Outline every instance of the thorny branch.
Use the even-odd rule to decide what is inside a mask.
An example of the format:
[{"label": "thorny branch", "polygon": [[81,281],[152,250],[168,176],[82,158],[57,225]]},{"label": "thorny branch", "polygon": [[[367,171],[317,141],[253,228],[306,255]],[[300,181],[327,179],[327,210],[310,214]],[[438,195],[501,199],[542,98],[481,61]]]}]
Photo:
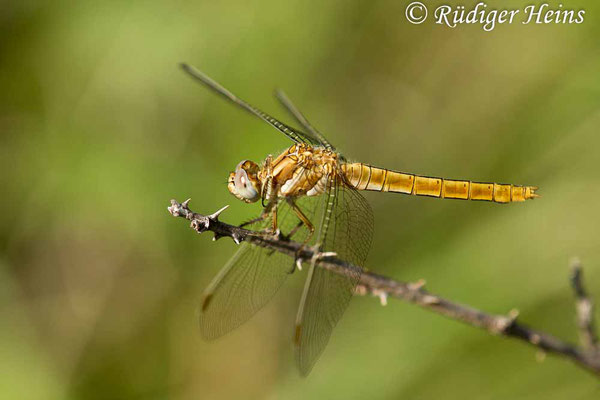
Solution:
[{"label": "thorny branch", "polygon": [[592,300],[588,296],[583,284],[583,272],[581,264],[578,259],[574,259],[571,263],[572,274],[571,281],[576,297],[576,302],[577,320],[580,333],[580,338],[583,346],[589,350],[598,353],[598,339],[595,327],[593,316],[594,309]]},{"label": "thorny branch", "polygon": [[[357,289],[357,294],[362,295],[370,294],[380,298],[383,305],[389,297],[401,299],[460,322],[483,329],[492,334],[515,338],[526,342],[545,352],[561,355],[594,374],[600,377],[600,352],[598,348],[598,339],[594,329],[592,304],[583,287],[581,267],[577,262],[573,268],[572,284],[576,294],[578,320],[583,347],[562,340],[554,336],[528,326],[517,320],[518,312],[513,310],[506,315],[494,315],[459,303],[453,302],[431,293],[424,289],[424,280],[413,283],[399,281],[368,271],[362,273]],[[212,230],[216,239],[227,236],[232,238],[237,243],[248,241],[255,245],[269,248],[291,256],[298,255],[301,259],[308,260],[316,256],[313,249],[305,247],[295,242],[230,225],[219,221],[218,217],[227,207],[207,216],[195,213],[188,208],[189,200],[181,203],[171,199],[171,206],[167,208],[173,216],[186,218],[191,221],[191,227],[199,233]],[[326,257],[317,259],[317,265],[338,274],[346,274],[357,267],[335,257]]]}]

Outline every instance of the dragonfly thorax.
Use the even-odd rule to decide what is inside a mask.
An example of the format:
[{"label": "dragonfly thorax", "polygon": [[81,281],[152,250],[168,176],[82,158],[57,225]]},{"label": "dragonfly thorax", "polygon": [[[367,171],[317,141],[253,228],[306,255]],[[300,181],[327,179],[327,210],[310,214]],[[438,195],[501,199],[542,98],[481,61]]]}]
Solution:
[{"label": "dragonfly thorax", "polygon": [[260,180],[269,187],[272,194],[280,198],[304,196],[315,196],[323,193],[338,169],[338,154],[332,151],[321,147],[315,147],[304,144],[296,144],[285,151],[273,160],[268,157],[258,175]]},{"label": "dragonfly thorax", "polygon": [[229,191],[237,198],[248,203],[255,202],[261,198],[268,201],[274,198],[290,198],[302,196],[316,196],[324,192],[339,169],[338,154],[330,150],[320,147],[315,147],[304,144],[297,144],[289,148],[274,159],[270,155],[260,167],[252,161],[244,160],[238,164],[235,171],[230,173],[228,184]]}]

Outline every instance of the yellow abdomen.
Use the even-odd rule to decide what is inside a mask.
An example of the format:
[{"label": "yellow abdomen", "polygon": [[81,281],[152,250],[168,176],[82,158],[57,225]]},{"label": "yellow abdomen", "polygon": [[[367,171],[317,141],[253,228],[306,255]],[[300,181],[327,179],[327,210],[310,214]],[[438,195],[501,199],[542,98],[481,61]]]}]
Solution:
[{"label": "yellow abdomen", "polygon": [[539,197],[535,192],[538,188],[534,186],[521,186],[509,184],[505,184],[474,182],[466,180],[455,180],[433,177],[429,177],[414,175],[371,166],[361,163],[345,163],[341,167],[346,179],[347,183],[358,190],[364,190],[401,193],[415,195],[420,195],[441,198],[490,201],[500,203],[519,202]]}]

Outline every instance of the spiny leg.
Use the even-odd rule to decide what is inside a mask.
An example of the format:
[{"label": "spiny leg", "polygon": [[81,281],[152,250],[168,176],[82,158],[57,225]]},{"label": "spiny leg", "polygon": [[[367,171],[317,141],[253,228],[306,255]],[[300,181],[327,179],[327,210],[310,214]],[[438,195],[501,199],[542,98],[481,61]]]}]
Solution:
[{"label": "spiny leg", "polygon": [[306,226],[309,232],[307,236],[296,253],[295,258],[296,261],[290,273],[293,273],[296,267],[301,271],[301,259],[300,254],[304,249],[306,245],[310,240],[314,234],[315,228],[314,226],[308,218],[296,204],[292,198],[286,200],[289,205],[296,215],[300,220],[300,223],[290,232],[289,237],[296,233],[302,225]]},{"label": "spiny leg", "polygon": [[297,231],[302,224],[306,226],[309,232],[307,238],[303,241],[302,246],[309,242],[313,235],[315,230],[314,226],[308,218],[296,204],[293,199],[286,199],[291,208],[300,220],[302,223],[294,228],[290,233],[290,236]]},{"label": "spiny leg", "polygon": [[[336,190],[332,183],[336,183],[333,181],[328,189],[328,193],[327,194],[329,198],[328,205],[326,209],[321,222],[321,226],[320,230],[319,235],[316,242],[310,249],[312,250],[311,265],[311,270],[313,269],[317,261],[325,258],[332,257],[336,257],[338,253],[332,252],[324,252],[320,250],[323,244],[321,235],[326,232],[329,224],[329,222],[333,208],[333,206],[336,202],[335,196]],[[300,268],[302,260],[298,258],[296,263]]]},{"label": "spiny leg", "polygon": [[[271,229],[267,228],[263,233],[267,236],[272,236],[279,240],[282,235],[278,228],[277,215],[278,201],[271,201],[263,211],[261,215],[264,219],[271,213]],[[275,251],[273,248],[268,254],[270,257]]]},{"label": "spiny leg", "polygon": [[266,215],[265,213],[261,213],[259,217],[252,219],[243,223],[239,225],[240,228],[260,222],[264,221],[266,219]]},{"label": "spiny leg", "polygon": [[259,222],[264,221],[269,215],[272,211],[272,209],[274,206],[274,202],[271,202],[265,207],[259,216],[255,218],[245,222],[239,225],[240,228]]},{"label": "spiny leg", "polygon": [[288,234],[284,234],[284,233],[280,231],[279,234],[280,234],[280,238],[285,241],[289,241],[293,239],[293,237],[304,224],[302,221],[298,221],[298,222],[295,227],[294,227],[290,230]]},{"label": "spiny leg", "polygon": [[299,221],[296,226],[292,229],[286,237],[288,239],[292,239],[292,238],[304,224],[302,221]]}]

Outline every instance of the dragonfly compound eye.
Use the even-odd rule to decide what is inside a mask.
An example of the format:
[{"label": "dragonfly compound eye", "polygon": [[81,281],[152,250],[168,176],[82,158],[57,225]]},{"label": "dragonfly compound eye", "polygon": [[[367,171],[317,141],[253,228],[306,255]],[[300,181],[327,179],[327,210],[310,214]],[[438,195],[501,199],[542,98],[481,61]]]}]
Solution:
[{"label": "dragonfly compound eye", "polygon": [[257,175],[259,169],[257,164],[248,160],[244,160],[238,164],[235,172],[231,173],[228,182],[228,188],[231,193],[239,199],[249,203],[257,201],[259,199],[260,185]]}]

